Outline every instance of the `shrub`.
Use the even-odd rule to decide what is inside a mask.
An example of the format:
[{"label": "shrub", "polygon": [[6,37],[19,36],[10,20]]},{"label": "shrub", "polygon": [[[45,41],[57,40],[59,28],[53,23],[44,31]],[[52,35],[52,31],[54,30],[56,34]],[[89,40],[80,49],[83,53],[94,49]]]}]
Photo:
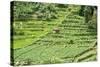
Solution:
[{"label": "shrub", "polygon": [[69,44],[74,44],[74,42],[75,41],[71,40],[70,39]]}]

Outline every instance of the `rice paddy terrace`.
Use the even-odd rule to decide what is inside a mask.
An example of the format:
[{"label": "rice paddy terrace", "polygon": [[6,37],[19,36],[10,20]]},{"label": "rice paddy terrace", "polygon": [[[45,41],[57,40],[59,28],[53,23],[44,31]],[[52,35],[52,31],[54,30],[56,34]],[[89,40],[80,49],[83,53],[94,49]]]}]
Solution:
[{"label": "rice paddy terrace", "polygon": [[[89,29],[87,23],[85,23],[84,19],[85,18],[78,15],[77,14],[77,9],[75,9],[79,7],[74,7],[74,9],[72,11],[68,12],[67,10],[61,13],[60,13],[59,17],[60,15],[59,19],[52,21],[55,22],[59,22],[58,24],[56,23],[49,23],[46,25],[39,24],[35,25],[33,23],[29,23],[25,25],[29,27],[28,28],[24,29],[28,31],[32,30],[33,32],[28,33],[29,40],[31,37],[31,41],[27,43],[30,43],[30,45],[17,49],[14,49],[14,57],[15,65],[17,61],[21,63],[19,64],[24,64],[25,66],[25,62],[31,61],[30,62],[30,64],[41,64],[58,63],[75,62],[77,62],[92,61],[96,60],[96,47],[95,43],[97,38],[97,34],[93,29]],[[57,27],[61,30],[60,31],[59,33],[53,33],[52,29],[55,27]],[[37,38],[36,38],[33,36],[30,35],[37,33]],[[43,32],[40,31],[44,30],[48,32],[47,33]],[[41,32],[42,35],[38,37],[38,36]],[[23,42],[25,41],[24,39]]]}]

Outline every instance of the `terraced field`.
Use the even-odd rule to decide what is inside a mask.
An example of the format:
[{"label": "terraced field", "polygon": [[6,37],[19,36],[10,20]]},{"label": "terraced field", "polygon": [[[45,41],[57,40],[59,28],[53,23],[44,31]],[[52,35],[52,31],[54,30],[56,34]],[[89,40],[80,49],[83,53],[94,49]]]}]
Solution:
[{"label": "terraced field", "polygon": [[[97,54],[96,49],[96,45],[97,33],[93,30],[95,29],[89,29],[87,23],[85,23],[84,17],[79,16],[77,13],[79,7],[75,6],[69,8],[73,8],[74,9],[69,12],[66,10],[64,14],[64,12],[60,13],[59,18],[51,23],[46,24],[45,26],[45,23],[35,24],[30,22],[24,25],[24,29],[26,33],[27,37],[25,37],[24,39],[26,38],[26,40],[23,40],[23,35],[22,37],[21,35],[23,43],[25,41],[29,41],[28,40],[28,38],[32,40],[26,43],[27,42],[25,42],[23,47],[22,45],[21,47],[23,48],[20,48],[20,43],[18,47],[19,49],[14,49],[14,57],[15,65],[18,62],[20,62],[20,64],[27,65],[26,63],[29,62],[28,64],[41,64],[58,63],[75,62],[93,61],[95,61],[97,59],[96,56]],[[59,33],[53,33],[52,29],[55,27],[57,27],[61,30],[60,31]],[[26,47],[25,45],[25,43],[28,44],[31,44],[27,46]],[[29,32],[27,34],[27,30],[28,31],[34,31],[29,33]],[[59,22],[54,24],[53,22]],[[31,36],[34,35],[38,37]],[[16,41],[17,43],[18,45],[18,41]],[[41,35],[38,34],[42,33],[41,34]],[[47,33],[44,32],[46,31]]]},{"label": "terraced field", "polygon": [[[14,41],[13,44],[14,42],[13,49],[16,49],[21,48],[27,46],[27,44],[31,44],[36,41],[40,39],[39,37],[45,36],[46,34],[53,30],[54,27],[59,25],[59,23],[60,25],[63,19],[64,21],[65,16],[69,13],[66,13],[69,11],[66,9],[61,8],[66,11],[68,11],[66,12],[63,11],[62,13],[62,10],[57,9],[59,10],[58,13],[60,13],[56,15],[58,15],[58,18],[57,19],[53,19],[50,21],[41,21],[37,20],[23,21],[15,21],[14,23],[15,27],[14,30],[16,30],[18,34],[22,34],[21,35],[17,35],[13,37]],[[19,23],[24,23],[20,25]]]}]

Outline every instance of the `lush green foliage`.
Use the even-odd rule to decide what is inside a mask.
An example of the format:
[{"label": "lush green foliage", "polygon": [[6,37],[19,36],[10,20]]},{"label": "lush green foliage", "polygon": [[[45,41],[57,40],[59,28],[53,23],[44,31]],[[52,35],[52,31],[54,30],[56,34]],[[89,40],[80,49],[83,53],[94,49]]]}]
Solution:
[{"label": "lush green foliage", "polygon": [[[31,6],[32,7],[32,13],[31,10],[28,11],[32,17],[27,17],[29,18],[33,18],[33,20],[21,21],[22,20],[18,21],[15,20],[13,26],[15,35],[14,33],[13,38],[14,38],[13,43],[14,47],[12,49],[14,53],[14,57],[13,55],[14,61],[14,65],[18,66],[19,65],[23,65],[40,64],[58,63],[73,62],[92,61],[96,60],[96,45],[94,45],[97,38],[97,32],[93,29],[95,28],[89,28],[89,27],[90,22],[92,26],[93,26],[92,21],[95,23],[96,23],[96,13],[95,15],[96,9],[93,13],[93,14],[92,18],[94,19],[87,23],[85,21],[86,16],[80,13],[81,10],[82,12],[83,7],[78,5],[64,5],[60,4],[54,5],[56,4],[37,3],[30,3],[26,6],[35,5],[33,6],[35,7]],[[55,33],[53,32],[55,28],[60,30],[60,32],[59,33]],[[83,10],[87,9],[85,5]],[[26,11],[25,14],[28,14]],[[95,25],[94,23],[94,27],[96,27]],[[20,12],[19,16],[21,14]],[[85,10],[84,13],[85,15]],[[24,12],[23,10],[22,12]],[[17,2],[16,3],[17,5]]]},{"label": "lush green foliage", "polygon": [[14,19],[17,20],[15,19],[20,20],[24,20],[32,18],[36,18],[34,19],[38,18],[39,21],[39,19],[42,20],[48,20],[57,18],[56,14],[57,12],[55,11],[57,11],[56,7],[64,7],[62,6],[67,7],[67,5],[62,5],[64,4],[58,5],[53,4],[47,3],[49,4],[43,3],[38,3],[24,2],[14,2],[14,6],[13,4],[14,8],[13,6],[14,14]]},{"label": "lush green foliage", "polygon": [[13,5],[14,17],[14,19],[19,19],[17,20],[22,19],[30,18],[31,15],[30,15],[33,11],[33,10],[37,8],[34,8],[34,5],[36,4],[29,2],[31,3],[18,2],[14,2]]},{"label": "lush green foliage", "polygon": [[88,23],[89,27],[89,28],[93,28],[93,29],[97,30],[97,7],[95,6],[83,6],[85,5],[81,6],[81,8],[79,12],[80,17],[81,16],[84,16],[85,18],[85,22]]}]

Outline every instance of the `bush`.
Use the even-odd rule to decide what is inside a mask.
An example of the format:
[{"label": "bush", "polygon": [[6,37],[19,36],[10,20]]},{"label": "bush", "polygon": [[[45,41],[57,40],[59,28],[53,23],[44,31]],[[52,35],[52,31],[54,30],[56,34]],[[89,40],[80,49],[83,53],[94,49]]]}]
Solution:
[{"label": "bush", "polygon": [[71,40],[70,39],[69,44],[74,44],[74,42],[75,41]]},{"label": "bush", "polygon": [[66,23],[67,21],[65,18],[62,22],[62,24]]},{"label": "bush", "polygon": [[79,11],[79,15],[82,16],[84,16],[84,11],[85,7],[86,6],[82,5]]},{"label": "bush", "polygon": [[89,26],[87,27],[90,29],[97,29],[97,26],[96,21],[92,20],[91,19],[88,23]]}]

